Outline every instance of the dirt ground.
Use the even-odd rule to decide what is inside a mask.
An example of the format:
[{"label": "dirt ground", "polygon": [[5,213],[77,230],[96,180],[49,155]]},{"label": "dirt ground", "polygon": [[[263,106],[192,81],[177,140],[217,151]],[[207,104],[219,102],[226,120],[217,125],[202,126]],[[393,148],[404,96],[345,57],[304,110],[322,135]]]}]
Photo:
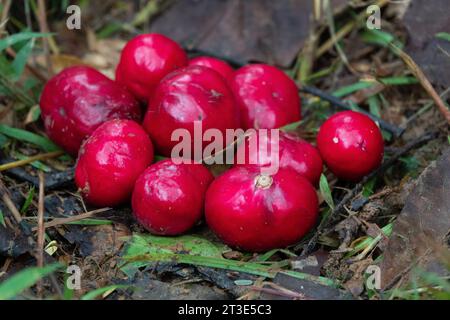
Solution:
[{"label": "dirt ground", "polygon": [[[293,0],[271,1],[192,1],[106,1],[74,1],[81,7],[81,29],[67,29],[66,1],[45,1],[46,7],[19,4],[15,1],[2,1],[0,44],[0,194],[0,298],[4,282],[42,262],[51,271],[38,269],[35,281],[27,282],[23,276],[13,296],[19,299],[244,299],[449,299],[450,170],[450,113],[449,108],[450,26],[446,1],[436,1],[432,7],[419,0],[393,4],[388,1],[309,1]],[[123,47],[135,34],[160,31],[181,43],[191,56],[206,54],[228,60],[235,68],[256,60],[281,67],[299,84],[303,119],[301,123],[288,126],[284,130],[294,131],[313,144],[319,127],[329,115],[346,108],[358,108],[384,121],[385,157],[382,166],[358,183],[343,182],[326,169],[317,192],[320,199],[320,220],[312,232],[295,245],[266,253],[252,254],[235,250],[222,244],[203,222],[182,237],[159,237],[150,235],[134,220],[129,203],[115,208],[95,208],[84,203],[73,181],[75,159],[54,149],[46,137],[39,111],[38,99],[45,81],[66,67],[79,64],[91,65],[112,78]],[[369,20],[375,13],[366,11],[370,4],[376,4],[380,10],[380,29],[369,29]],[[37,225],[39,210],[44,213],[45,231]],[[216,176],[226,168],[216,166],[210,168]],[[31,32],[52,32],[50,36],[32,35]],[[76,272],[81,272],[81,284],[77,287]],[[37,161],[18,162],[38,155]],[[39,232],[43,238],[43,251],[39,242]],[[67,266],[75,266],[72,272],[66,272]]]}]

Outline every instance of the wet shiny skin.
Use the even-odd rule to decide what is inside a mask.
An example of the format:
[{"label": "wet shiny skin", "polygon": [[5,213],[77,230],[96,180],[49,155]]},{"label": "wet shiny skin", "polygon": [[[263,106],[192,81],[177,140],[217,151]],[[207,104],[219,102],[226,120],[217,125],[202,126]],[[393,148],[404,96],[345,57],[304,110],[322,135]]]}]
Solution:
[{"label": "wet shiny skin", "polygon": [[[304,140],[293,134],[280,131],[278,144],[279,164],[279,168],[289,168],[293,169],[301,175],[308,179],[313,185],[317,185],[323,168],[323,163],[320,155],[317,149]],[[273,161],[271,153],[273,149],[273,144],[277,142],[268,135],[262,135],[261,134],[251,136],[239,148],[236,155],[241,152],[245,152],[245,164],[236,164],[236,166],[249,166],[257,164],[257,166],[269,166]],[[260,143],[267,146],[267,153],[259,152],[259,147]],[[250,147],[253,145],[258,147]]]},{"label": "wet shiny skin", "polygon": [[200,219],[203,213],[204,197],[206,189],[213,179],[211,174],[206,168],[199,164],[175,164],[169,159],[155,163],[151,166],[140,176],[136,182],[132,198],[132,204],[134,216],[146,229],[155,234],[170,235],[180,234],[186,231],[195,225]]},{"label": "wet shiny skin", "polygon": [[231,86],[241,113],[241,124],[244,129],[252,128],[261,129],[267,129],[278,128],[301,119],[301,106],[297,88],[293,80],[280,70],[272,66],[261,64],[251,64],[238,69],[235,73]]},{"label": "wet shiny skin", "polygon": [[84,66],[67,68],[48,81],[43,90],[40,101],[40,105],[46,131],[51,139],[71,154],[76,155],[83,140],[89,135],[101,124],[108,120],[121,118],[139,121],[141,117],[140,107],[136,99],[123,87],[92,68]]},{"label": "wet shiny skin", "polygon": [[[149,133],[159,152],[166,156],[170,156],[173,147],[178,144],[178,141],[171,141],[172,133],[177,129],[182,128],[187,129],[193,141],[194,133],[194,121],[201,121],[203,132],[213,127],[225,135],[225,129],[236,129],[239,125],[239,113],[232,94],[224,78],[214,71],[208,68],[200,66],[190,66],[171,73],[157,87],[149,103],[143,126]],[[203,146],[209,143],[204,142]]]},{"label": "wet shiny skin", "polygon": [[189,61],[189,65],[198,65],[210,68],[214,70],[223,76],[227,81],[231,81],[232,78],[234,73],[234,70],[229,64],[222,60],[211,57],[205,56],[201,56],[193,58]]},{"label": "wet shiny skin", "polygon": [[122,52],[120,60],[116,70],[116,80],[120,83],[124,84],[137,98],[146,103],[147,103],[155,88],[162,78],[173,71],[188,64],[188,59],[186,54],[182,48],[175,42],[169,38],[159,34],[144,34],[135,37],[127,43]]},{"label": "wet shiny skin", "polygon": [[257,187],[255,181],[260,173],[258,168],[240,167],[231,169],[220,176],[212,183],[207,192],[205,203],[205,213],[207,222],[211,229],[228,245],[249,251],[263,251],[287,246],[296,242],[312,228],[317,218],[318,210],[318,202],[316,191],[308,181],[291,169],[281,169],[272,177],[273,181],[271,186],[265,189]]},{"label": "wet shiny skin", "polygon": [[77,163],[75,173],[75,181],[83,196],[87,202],[97,206],[114,206],[122,203],[130,199],[133,187],[136,180],[139,176],[153,160],[153,149],[152,144],[147,134],[139,124],[129,120],[112,120],[100,126],[82,146]]},{"label": "wet shiny skin", "polygon": [[340,178],[352,181],[357,181],[369,173],[380,165],[383,158],[384,148],[383,138],[380,130],[376,124],[368,117],[360,113],[352,111],[344,111],[336,114],[329,118],[321,127],[317,139],[317,145],[324,161],[332,172]]}]

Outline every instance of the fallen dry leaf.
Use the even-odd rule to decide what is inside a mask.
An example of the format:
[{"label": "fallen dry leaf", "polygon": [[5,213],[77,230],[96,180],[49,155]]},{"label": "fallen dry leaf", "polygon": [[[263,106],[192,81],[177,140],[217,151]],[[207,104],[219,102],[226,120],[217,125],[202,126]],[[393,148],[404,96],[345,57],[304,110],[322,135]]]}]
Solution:
[{"label": "fallen dry leaf", "polygon": [[[249,1],[237,0],[224,1],[218,0],[184,0],[177,1],[167,10],[154,20],[151,27],[151,31],[165,34],[189,48],[194,48],[200,51],[217,55],[242,64],[251,61],[260,61],[284,67],[289,67],[305,42],[313,25],[313,1],[295,0],[272,1],[268,0]],[[343,7],[348,1],[344,0],[332,0],[333,8],[337,10]]]},{"label": "fallen dry leaf", "polygon": [[447,148],[439,159],[427,167],[417,180],[416,185],[406,199],[404,208],[394,224],[393,231],[388,243],[381,266],[382,289],[388,288],[397,280],[404,275],[418,262],[421,267],[426,268],[435,262],[432,249],[437,243],[442,244],[450,228],[450,148]]},{"label": "fallen dry leaf", "polygon": [[412,1],[403,19],[406,28],[409,34],[409,41],[405,51],[410,55],[423,70],[432,83],[445,89],[450,86],[450,73],[441,71],[450,69],[450,42],[448,41],[436,38],[436,34],[443,32],[450,33],[450,20],[447,14],[442,14],[448,10],[448,0],[435,0],[431,6],[429,1],[421,0]]}]

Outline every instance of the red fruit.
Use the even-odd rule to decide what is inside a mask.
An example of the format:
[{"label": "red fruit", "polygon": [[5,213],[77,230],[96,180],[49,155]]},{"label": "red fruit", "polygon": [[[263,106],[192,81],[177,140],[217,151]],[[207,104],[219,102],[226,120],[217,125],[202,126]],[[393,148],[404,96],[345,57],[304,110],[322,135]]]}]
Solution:
[{"label": "red fruit", "polygon": [[253,64],[242,67],[235,72],[231,86],[240,109],[241,115],[241,124],[244,129],[252,128],[261,129],[267,129],[278,128],[301,119],[301,104],[296,83],[283,72],[275,67],[263,64]]},{"label": "red fruit", "polygon": [[[198,66],[190,66],[173,72],[163,79],[156,89],[154,95],[150,101],[144,121],[144,126],[155,144],[158,151],[165,156],[170,156],[172,149],[180,141],[171,141],[172,132],[176,129],[186,129],[190,134],[192,147],[191,158],[194,154],[194,122],[198,121],[201,125],[202,132],[212,128],[219,130],[225,136],[225,129],[236,129],[239,125],[239,114],[232,94],[224,78],[209,68]],[[212,142],[204,141],[201,146],[202,148]]]},{"label": "red fruit", "polygon": [[92,135],[86,140],[80,150],[75,172],[75,181],[83,196],[88,202],[96,206],[114,206],[129,200],[135,182],[138,177],[153,160],[153,149],[152,144],[147,134],[140,125],[133,121],[127,120],[113,120],[105,123],[96,129]]},{"label": "red fruit", "polygon": [[40,100],[41,115],[48,135],[52,140],[73,155],[77,154],[83,140],[95,130],[98,126],[106,121],[114,119],[130,119],[138,121],[141,119],[141,111],[138,103],[132,95],[123,87],[105,76],[93,68],[85,66],[76,66],[65,69],[48,81],[43,90]]},{"label": "red fruit", "polygon": [[162,235],[177,235],[186,231],[192,227],[201,219],[203,212],[205,192],[213,177],[209,171],[203,166],[199,164],[176,164],[169,159],[151,165],[138,179],[135,185],[132,198],[132,205],[134,214],[139,223],[152,233]]},{"label": "red fruit", "polygon": [[[242,166],[275,167],[292,169],[310,181],[314,185],[318,184],[323,167],[323,162],[318,150],[313,146],[304,140],[293,134],[279,131],[279,139],[275,139],[273,135],[268,130],[267,134],[263,134],[262,130],[258,130],[256,134],[251,135],[244,143],[240,145],[237,151],[235,160],[236,166]],[[276,144],[278,144],[278,161],[276,158]],[[260,145],[264,148],[260,153]],[[240,163],[239,162],[239,157],[242,157]]]},{"label": "red fruit", "polygon": [[116,80],[124,85],[140,100],[147,102],[155,88],[162,78],[174,70],[188,64],[188,59],[184,50],[174,41],[164,35],[152,33],[154,34],[145,34],[137,36],[127,43],[122,52],[120,60],[116,70]]},{"label": "red fruit", "polygon": [[193,58],[189,61],[189,65],[197,65],[206,67],[210,68],[214,70],[220,74],[229,82],[232,78],[234,73],[234,69],[226,62],[222,60],[211,57],[205,56],[201,56]]},{"label": "red fruit", "polygon": [[334,115],[324,122],[320,129],[317,139],[317,145],[320,153],[324,161],[328,167],[337,177],[351,181],[357,181],[369,173],[380,165],[383,158],[384,146],[382,134],[375,122],[365,115],[354,111],[343,111]]},{"label": "red fruit", "polygon": [[237,167],[231,169],[220,176],[211,184],[206,194],[205,207],[206,220],[211,229],[228,245],[249,251],[264,251],[276,248],[281,248],[295,243],[303,237],[315,224],[318,214],[318,199],[315,191],[309,181],[290,169],[280,169],[274,176],[260,175],[260,169],[253,167]]}]

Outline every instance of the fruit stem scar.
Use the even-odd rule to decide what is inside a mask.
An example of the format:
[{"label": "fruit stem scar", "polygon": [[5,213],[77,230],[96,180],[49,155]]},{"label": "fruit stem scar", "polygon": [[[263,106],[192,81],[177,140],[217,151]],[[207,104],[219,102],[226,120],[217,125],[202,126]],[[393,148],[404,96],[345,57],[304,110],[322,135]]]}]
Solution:
[{"label": "fruit stem scar", "polygon": [[255,186],[262,189],[266,189],[268,188],[272,185],[273,181],[272,177],[267,175],[258,175],[255,179]]}]

